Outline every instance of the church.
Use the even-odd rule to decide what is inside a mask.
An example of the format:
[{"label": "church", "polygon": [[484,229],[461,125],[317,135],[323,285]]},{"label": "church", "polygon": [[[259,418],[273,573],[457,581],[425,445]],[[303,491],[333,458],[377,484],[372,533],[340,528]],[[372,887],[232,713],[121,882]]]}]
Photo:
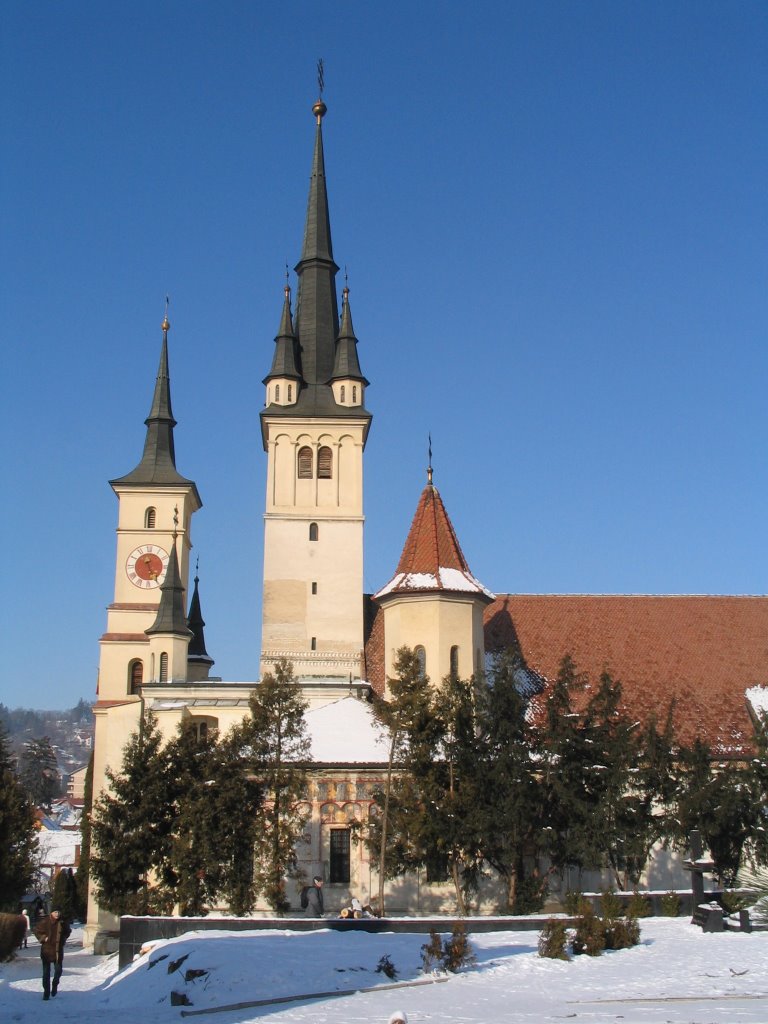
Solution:
[{"label": "church", "polygon": [[[464,678],[483,670],[487,653],[514,647],[526,677],[544,694],[566,653],[595,681],[606,667],[623,685],[625,705],[641,719],[674,703],[676,728],[684,741],[700,734],[722,758],[743,756],[750,746],[754,723],[748,690],[768,685],[768,596],[694,596],[493,594],[473,575],[429,468],[410,527],[404,524],[401,560],[374,595],[363,593],[363,463],[372,420],[347,286],[338,297],[326,183],[322,127],[327,105],[320,98],[313,107],[315,143],[295,299],[286,283],[273,350],[264,347],[264,406],[260,414],[266,473],[261,674],[288,658],[307,702],[313,762],[306,809],[308,824],[297,853],[305,875],[321,874],[326,884],[326,905],[331,911],[352,893],[366,901],[379,889],[376,869],[363,845],[353,841],[349,824],[372,813],[372,793],[386,769],[387,745],[377,730],[370,709],[371,694],[384,695],[397,650],[406,644],[417,652],[426,676],[436,681],[453,672]],[[144,714],[151,711],[168,738],[184,720],[201,732],[226,731],[247,713],[249,693],[258,682],[231,682],[215,677],[206,644],[198,577],[190,581],[193,515],[203,506],[197,484],[176,469],[169,363],[170,322],[163,320],[159,362],[141,456],[133,471],[109,481],[118,501],[114,594],[100,641],[99,682],[95,708],[94,797],[106,786],[106,770],[119,768],[123,748]],[[392,884],[388,910],[424,914],[453,908],[452,887],[422,877]],[[116,926],[91,896],[86,940]]]}]

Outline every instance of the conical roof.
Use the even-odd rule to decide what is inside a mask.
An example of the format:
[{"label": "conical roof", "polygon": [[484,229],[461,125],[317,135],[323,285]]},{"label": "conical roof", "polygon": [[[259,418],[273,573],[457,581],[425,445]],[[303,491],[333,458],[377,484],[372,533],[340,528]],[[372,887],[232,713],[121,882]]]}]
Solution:
[{"label": "conical roof", "polygon": [[178,485],[195,487],[193,482],[177,472],[175,464],[175,451],[173,430],[176,425],[171,406],[170,380],[168,365],[168,330],[170,325],[167,318],[163,321],[163,338],[159,365],[150,412],[145,422],[147,429],[143,454],[140,463],[129,474],[111,481],[111,485]]},{"label": "conical roof", "polygon": [[473,593],[489,601],[495,596],[473,576],[462,551],[456,534],[437,488],[430,482],[423,490],[394,577],[373,596],[378,599],[394,594],[431,591]]},{"label": "conical roof", "polygon": [[199,578],[196,574],[194,581],[194,588],[187,618],[187,625],[192,634],[188,650],[188,659],[213,665],[214,661],[208,654],[206,649],[204,633],[205,622],[202,616],[199,593]]},{"label": "conical roof", "polygon": [[284,302],[278,334],[275,338],[276,347],[270,372],[263,380],[264,385],[273,378],[285,378],[300,379],[300,374],[297,367],[296,356],[296,341],[292,319],[290,298],[291,294],[290,286],[286,284],[284,290]]},{"label": "conical roof", "polygon": [[147,635],[160,634],[174,635],[183,637],[192,636],[192,632],[187,625],[187,619],[184,608],[184,589],[181,580],[176,549],[176,536],[171,547],[166,576],[160,587],[161,595],[155,622],[145,631]]},{"label": "conical roof", "polygon": [[349,379],[358,380],[367,385],[368,381],[363,376],[360,368],[357,350],[357,340],[354,331],[349,300],[349,288],[345,286],[343,293],[341,320],[336,348],[333,379]]}]

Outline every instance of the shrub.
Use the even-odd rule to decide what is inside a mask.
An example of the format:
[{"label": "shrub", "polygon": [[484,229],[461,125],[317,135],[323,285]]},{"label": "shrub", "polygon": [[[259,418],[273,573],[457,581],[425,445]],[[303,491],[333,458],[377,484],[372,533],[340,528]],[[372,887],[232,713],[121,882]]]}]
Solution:
[{"label": "shrub", "polygon": [[649,901],[647,897],[636,890],[635,889],[627,905],[626,916],[633,919],[648,917],[651,913],[651,909]]},{"label": "shrub", "polygon": [[623,916],[624,912],[623,903],[611,888],[605,888],[601,894],[601,916],[605,922],[612,922]]},{"label": "shrub", "polygon": [[565,895],[564,902],[566,913],[572,916],[580,915],[591,909],[591,903],[581,892],[573,890],[568,890]]},{"label": "shrub", "polygon": [[0,913],[0,962],[4,962],[13,958],[16,950],[21,944],[26,933],[26,922],[23,916],[19,914]]},{"label": "shrub", "polygon": [[549,919],[545,924],[540,934],[538,946],[539,957],[564,960],[569,960],[566,950],[567,944],[567,929],[565,921],[556,919]]},{"label": "shrub", "polygon": [[725,890],[721,896],[720,901],[727,913],[734,914],[741,910],[746,908],[754,903],[754,895],[740,892]]},{"label": "shrub", "polygon": [[438,933],[434,931],[430,931],[430,941],[421,946],[423,970],[427,972],[437,968],[456,974],[460,969],[475,962],[475,957],[464,926],[463,922],[456,922],[453,929],[451,938],[443,941]]},{"label": "shrub", "polygon": [[375,970],[376,973],[384,973],[386,977],[392,980],[396,980],[398,973],[388,954],[381,957]]},{"label": "shrub", "polygon": [[681,908],[681,899],[677,892],[669,891],[662,896],[660,902],[662,916],[675,917],[679,916]]},{"label": "shrub", "polygon": [[532,876],[521,881],[517,888],[514,903],[512,909],[513,914],[522,915],[538,913],[543,907],[548,889],[547,880],[539,877]]},{"label": "shrub", "polygon": [[629,948],[637,945],[640,940],[640,926],[635,918],[623,918],[604,923],[604,934],[605,950],[615,950]]},{"label": "shrub", "polygon": [[605,948],[605,932],[602,921],[596,917],[591,909],[583,914],[578,918],[572,942],[573,955],[585,954],[591,956],[599,956]]}]

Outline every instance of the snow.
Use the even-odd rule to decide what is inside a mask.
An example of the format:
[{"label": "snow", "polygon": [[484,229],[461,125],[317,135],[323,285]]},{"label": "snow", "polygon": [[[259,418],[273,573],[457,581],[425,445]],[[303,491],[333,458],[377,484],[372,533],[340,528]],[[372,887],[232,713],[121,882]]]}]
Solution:
[{"label": "snow", "polygon": [[345,764],[387,763],[388,759],[389,745],[385,732],[377,721],[370,706],[354,697],[346,697],[307,712],[305,718],[311,742],[311,754],[314,762]]},{"label": "snow", "polygon": [[[190,1012],[258,1000],[301,999],[225,1011],[207,1019],[222,1024],[250,1024],[268,1019],[271,1024],[384,1024],[397,1008],[406,1011],[410,1022],[481,1024],[547,1024],[567,1019],[598,1024],[620,1021],[624,1024],[765,1024],[768,1016],[768,933],[706,934],[683,919],[652,918],[641,921],[642,937],[638,948],[564,962],[540,959],[536,954],[537,932],[509,931],[471,935],[477,964],[441,984],[395,987],[374,968],[387,954],[399,972],[398,983],[422,979],[420,947],[428,938],[422,935],[274,931],[246,932],[191,932],[176,939],[161,941],[121,972],[114,957],[98,959],[81,949],[82,931],[76,931],[67,946],[62,984],[54,1005],[42,1010],[38,948],[35,939],[12,963],[0,965],[0,1019],[18,1024],[38,1024],[43,1013],[77,1024],[155,1024],[181,1020],[179,1007],[169,1005],[171,990],[187,995]],[[334,998],[330,995],[374,987],[378,990]],[[185,981],[185,972],[206,971]]]},{"label": "snow", "polygon": [[768,714],[768,687],[755,686],[747,689],[745,694],[748,701],[757,715],[764,715]]},{"label": "snow", "polygon": [[495,598],[494,594],[484,587],[470,572],[449,567],[438,567],[436,575],[432,573],[397,573],[394,578],[373,596],[378,599],[396,590],[445,590],[459,592],[482,593],[491,599]]},{"label": "snow", "polygon": [[57,830],[53,831],[41,830],[38,834],[38,846],[41,863],[45,865],[57,864],[67,866],[75,866],[76,847],[81,844],[81,834],[79,830]]}]

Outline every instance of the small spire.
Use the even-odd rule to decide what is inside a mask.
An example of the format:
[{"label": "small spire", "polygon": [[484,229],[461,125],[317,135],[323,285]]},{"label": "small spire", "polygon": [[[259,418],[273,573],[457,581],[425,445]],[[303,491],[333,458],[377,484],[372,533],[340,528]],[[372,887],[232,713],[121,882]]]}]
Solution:
[{"label": "small spire", "polygon": [[[174,635],[182,637],[191,637],[192,633],[188,626],[183,604],[184,592],[179,569],[175,528],[174,531],[174,541],[171,547],[165,579],[160,586],[160,600],[155,621],[145,632],[148,635],[159,634]],[[177,513],[174,517],[175,527],[177,524]]]},{"label": "small spire", "polygon": [[206,650],[204,631],[205,623],[201,611],[199,591],[199,556],[195,568],[194,587],[187,617],[187,625],[192,634],[188,651],[188,663],[204,666],[206,677],[208,669],[215,663]]},{"label": "small spire", "polygon": [[429,486],[433,486],[433,478],[432,455],[432,450],[431,431],[428,435],[428,457],[427,480]]}]

